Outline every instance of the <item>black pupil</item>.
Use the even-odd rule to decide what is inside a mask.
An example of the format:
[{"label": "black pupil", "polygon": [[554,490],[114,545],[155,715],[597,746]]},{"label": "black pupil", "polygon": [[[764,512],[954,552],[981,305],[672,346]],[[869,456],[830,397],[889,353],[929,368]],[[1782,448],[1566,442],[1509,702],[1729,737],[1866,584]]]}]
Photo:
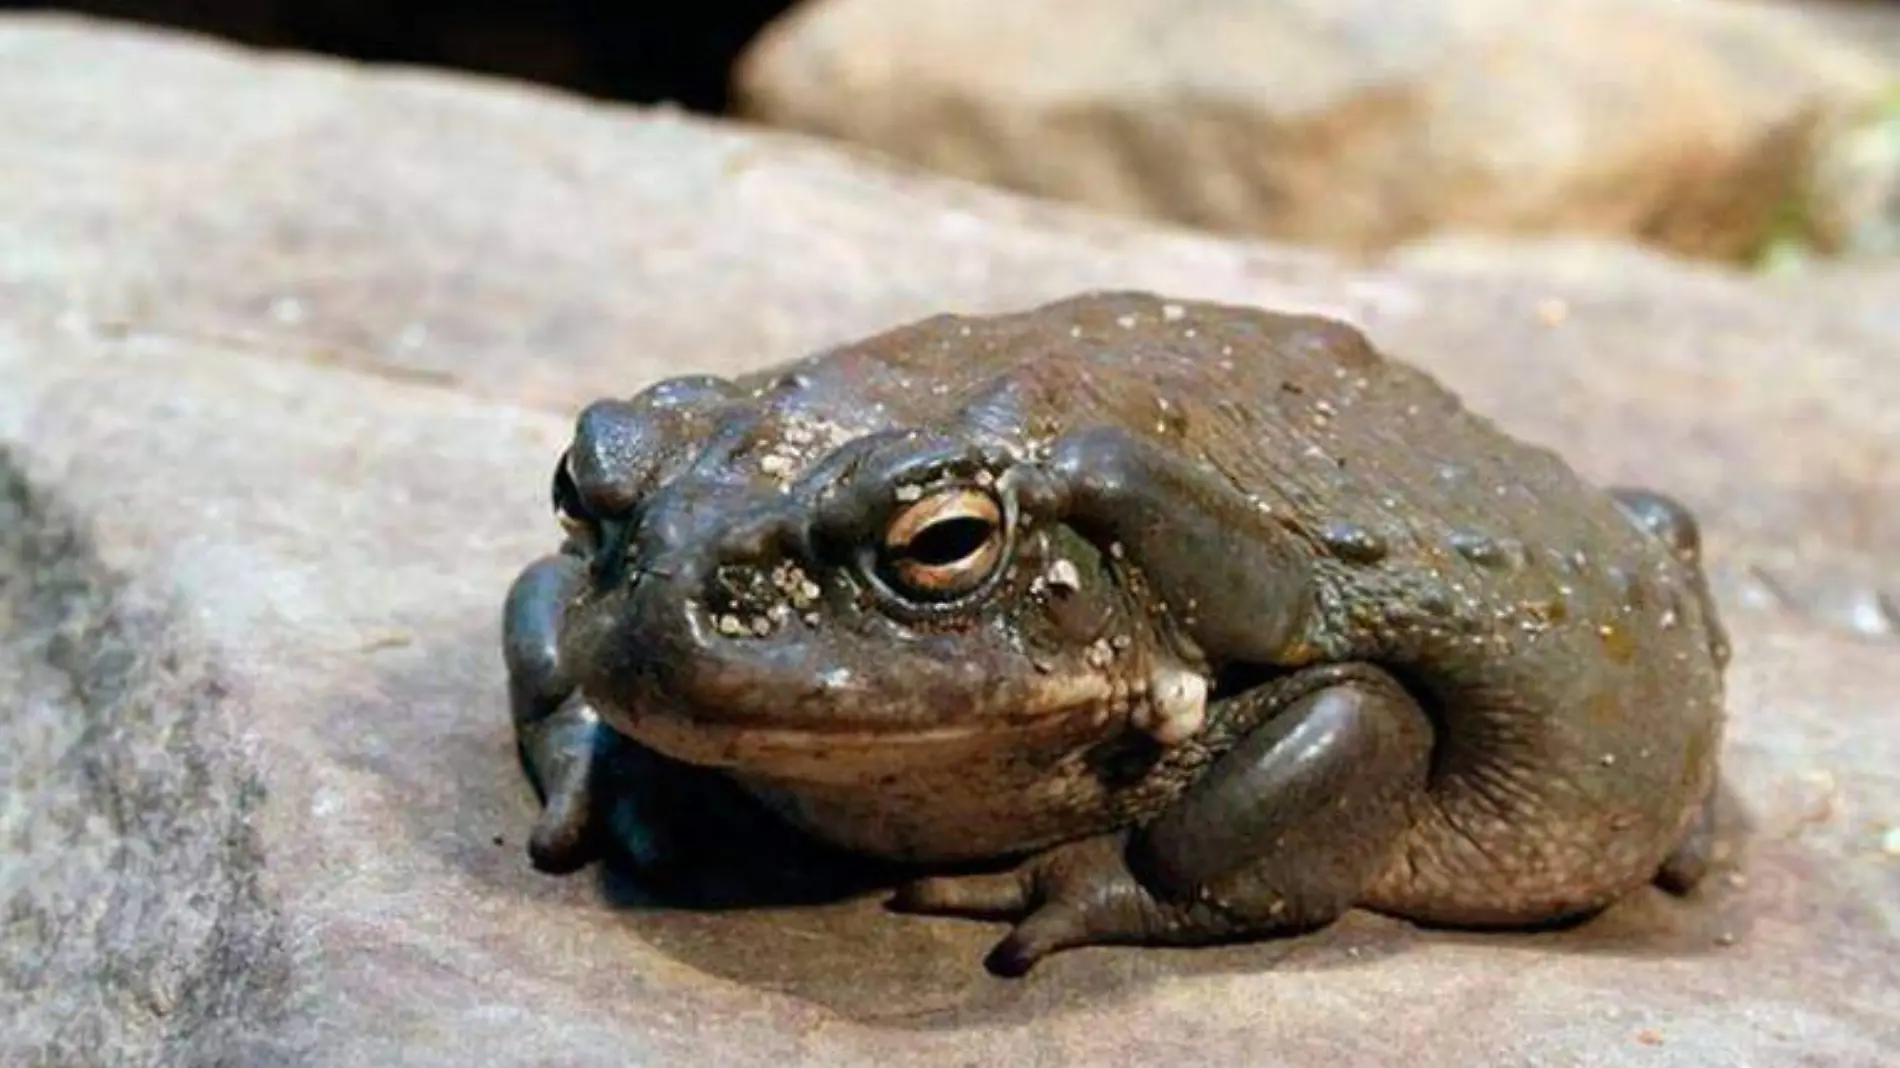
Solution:
[{"label": "black pupil", "polygon": [[903,555],[914,562],[928,566],[943,566],[956,563],[980,551],[988,543],[993,531],[993,524],[985,519],[970,517],[959,517],[940,521],[925,528],[904,547]]}]

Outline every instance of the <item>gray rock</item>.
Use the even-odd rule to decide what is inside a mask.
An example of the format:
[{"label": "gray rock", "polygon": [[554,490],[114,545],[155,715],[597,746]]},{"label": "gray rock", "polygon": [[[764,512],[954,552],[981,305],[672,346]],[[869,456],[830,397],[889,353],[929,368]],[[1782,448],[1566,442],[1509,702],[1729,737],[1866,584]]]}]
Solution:
[{"label": "gray rock", "polygon": [[857,142],[948,173],[1096,206],[1229,232],[1371,251],[1440,232],[1629,236],[1693,255],[1734,259],[1755,252],[1799,197],[1829,119],[1868,103],[1895,77],[1893,68],[1787,11],[1736,0],[1554,0],[1528,18],[1523,5],[1499,0],[1448,0],[1403,4],[1330,0],[1095,0],[1089,3],[1027,3],[1011,0],[808,0],[754,41],[735,78],[744,113],[761,121]]},{"label": "gray rock", "polygon": [[0,681],[8,744],[0,756],[0,827],[11,859],[0,876],[7,936],[0,944],[0,982],[7,1024],[0,1043],[7,1064],[265,1063],[294,1050],[271,1033],[285,1021],[295,962],[281,919],[263,886],[264,858],[254,820],[263,792],[257,770],[218,717],[229,690],[217,665],[179,633],[175,614],[137,600],[99,560],[72,518],[28,483],[12,451],[0,446]]},{"label": "gray rock", "polygon": [[[1873,1064],[1899,1044],[1900,741],[1890,727],[1900,659],[1879,599],[1900,560],[1895,275],[1871,270],[1753,282],[1612,247],[1438,244],[1356,271],[1310,254],[1171,233],[876,166],[784,136],[612,108],[486,83],[259,55],[77,21],[13,17],[0,25],[0,440],[10,443],[0,515],[0,750],[6,751],[7,937],[0,959],[0,1061],[10,1063],[499,1065],[1008,1063]],[[1089,286],[1127,286],[1345,314],[1516,431],[1561,449],[1592,476],[1657,484],[1703,510],[1737,647],[1727,756],[1739,868],[1696,901],[1641,894],[1577,931],[1497,938],[1427,932],[1362,914],[1309,939],[1199,951],[1083,950],[1010,984],[977,967],[993,928],[885,915],[876,901],[714,912],[637,907],[594,876],[538,877],[522,855],[534,803],[514,764],[497,643],[499,597],[516,567],[553,543],[544,480],[578,404],[687,368],[732,372],[935,310],[1019,307]]]}]

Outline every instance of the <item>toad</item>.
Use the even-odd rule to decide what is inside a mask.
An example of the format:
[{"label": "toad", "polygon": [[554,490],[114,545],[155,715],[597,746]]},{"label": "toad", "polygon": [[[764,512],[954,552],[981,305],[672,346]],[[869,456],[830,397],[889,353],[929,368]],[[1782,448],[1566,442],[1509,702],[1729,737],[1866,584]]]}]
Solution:
[{"label": "toad", "polygon": [[544,801],[529,853],[543,870],[572,871],[600,855],[612,796],[639,791],[638,777],[609,774],[617,751],[645,751],[732,781],[793,827],[846,850],[919,868],[891,902],[900,911],[1006,920],[1011,927],[987,959],[993,972],[1017,976],[1053,952],[1084,945],[1185,945],[1318,929],[1354,906],[1437,926],[1516,929],[1586,917],[1649,882],[1686,892],[1707,869],[1727,644],[1702,572],[1694,516],[1662,492],[1591,486],[1550,450],[1512,438],[1421,371],[1377,352],[1359,330],[1328,318],[1108,291],[997,316],[940,315],[746,377],[680,376],[584,409],[551,483],[565,544],[521,572],[504,603],[504,649],[522,763]]}]

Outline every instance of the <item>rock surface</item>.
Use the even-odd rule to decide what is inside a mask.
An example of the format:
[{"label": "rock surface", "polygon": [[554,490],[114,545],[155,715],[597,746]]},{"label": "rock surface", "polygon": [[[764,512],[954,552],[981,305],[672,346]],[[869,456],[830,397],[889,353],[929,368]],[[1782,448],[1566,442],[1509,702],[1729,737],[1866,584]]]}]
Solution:
[{"label": "rock surface", "polygon": [[[1900,741],[1890,725],[1900,674],[1891,578],[1900,559],[1900,315],[1893,271],[1750,282],[1613,248],[1438,243],[1356,272],[1316,256],[1150,229],[870,165],[798,140],[451,79],[260,56],[81,22],[0,19],[0,439],[11,444],[0,507],[0,715],[7,938],[0,946],[0,1062],[202,1064],[223,1048],[233,1063],[442,1065],[1176,1063],[1876,1064],[1900,1044]],[[1310,939],[1202,951],[1074,952],[1012,985],[976,965],[993,928],[883,915],[876,902],[718,912],[624,906],[596,879],[535,876],[521,846],[535,806],[514,765],[497,646],[499,596],[517,566],[552,543],[544,480],[578,403],[686,369],[735,371],[942,308],[999,309],[1111,284],[1339,313],[1444,378],[1515,431],[1559,447],[1589,474],[1677,491],[1703,512],[1736,646],[1727,759],[1741,867],[1693,901],[1643,894],[1573,932],[1469,938],[1357,915]]]},{"label": "rock surface", "polygon": [[1174,0],[808,0],[753,43],[735,80],[745,114],[770,123],[859,142],[945,172],[1122,212],[1308,244],[1371,250],[1446,231],[1626,235],[1690,254],[1729,258],[1753,253],[1803,191],[1811,153],[1834,117],[1865,104],[1895,72],[1788,12],[1738,0],[1555,0],[1528,19],[1521,5],[1493,0],[1449,0],[1399,5],[1368,0],[1237,0],[1182,5]]}]

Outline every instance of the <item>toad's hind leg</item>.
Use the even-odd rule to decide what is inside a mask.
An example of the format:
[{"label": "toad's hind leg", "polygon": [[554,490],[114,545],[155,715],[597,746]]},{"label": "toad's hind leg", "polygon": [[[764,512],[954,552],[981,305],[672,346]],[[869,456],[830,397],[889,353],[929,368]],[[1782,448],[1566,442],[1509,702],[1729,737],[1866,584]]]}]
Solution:
[{"label": "toad's hind leg", "polygon": [[[1631,522],[1667,544],[1686,572],[1708,636],[1709,652],[1719,671],[1726,667],[1730,657],[1730,646],[1702,564],[1700,526],[1688,508],[1672,498],[1655,491],[1633,487],[1617,487],[1610,492]],[[1686,894],[1700,884],[1713,864],[1717,835],[1715,808],[1716,777],[1711,775],[1711,783],[1675,847],[1655,876],[1655,884],[1673,894]]]}]

